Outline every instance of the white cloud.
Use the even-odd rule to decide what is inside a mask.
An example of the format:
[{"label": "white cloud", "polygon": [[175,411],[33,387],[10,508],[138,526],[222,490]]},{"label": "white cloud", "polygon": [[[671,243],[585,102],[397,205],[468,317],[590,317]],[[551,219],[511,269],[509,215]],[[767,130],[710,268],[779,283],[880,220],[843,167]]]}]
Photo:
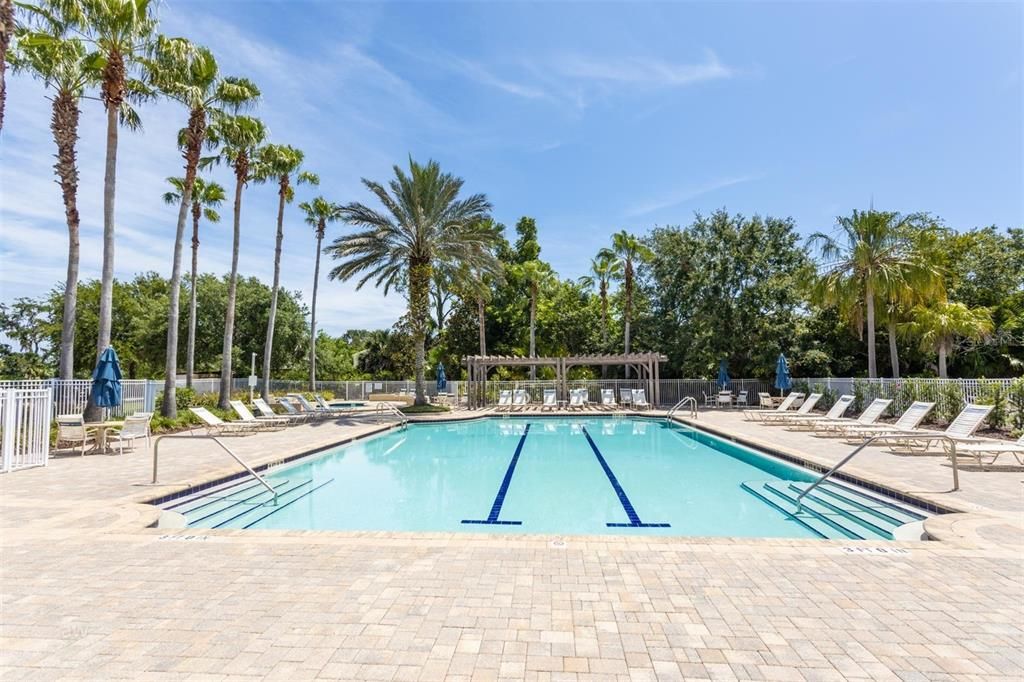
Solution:
[{"label": "white cloud", "polygon": [[616,58],[575,55],[565,55],[552,61],[551,65],[557,72],[570,79],[585,80],[642,86],[673,88],[686,86],[706,81],[732,78],[736,74],[735,70],[723,64],[712,50],[706,50],[704,61],[697,63],[674,63],[649,57],[620,57]]},{"label": "white cloud", "polygon": [[761,176],[753,175],[747,175],[715,180],[696,187],[685,188],[639,204],[627,209],[624,214],[628,217],[635,217],[648,214],[684,203],[699,196],[729,187],[758,179]]}]

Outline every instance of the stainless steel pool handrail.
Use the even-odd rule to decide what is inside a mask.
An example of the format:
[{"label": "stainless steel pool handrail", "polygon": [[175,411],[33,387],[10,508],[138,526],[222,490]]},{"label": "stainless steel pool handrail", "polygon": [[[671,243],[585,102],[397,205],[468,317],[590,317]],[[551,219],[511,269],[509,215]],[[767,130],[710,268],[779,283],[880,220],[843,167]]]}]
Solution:
[{"label": "stainless steel pool handrail", "polygon": [[278,493],[268,482],[253,469],[216,436],[208,435],[176,434],[160,435],[154,439],[153,454],[153,473],[152,484],[156,485],[158,481],[158,462],[159,444],[164,439],[195,439],[195,438],[212,440],[216,443],[238,463],[245,468],[245,470],[273,495],[276,505]]},{"label": "stainless steel pool handrail", "polygon": [[386,412],[390,412],[399,418],[401,427],[407,426],[408,422],[408,417],[396,407],[390,403],[382,401],[377,403],[377,410],[378,415],[382,415]]},{"label": "stainless steel pool handrail", "polygon": [[693,418],[697,418],[697,403],[695,398],[691,396],[686,396],[679,401],[671,408],[669,410],[666,415],[666,421],[670,421],[676,411],[680,409],[688,403],[692,404],[690,412]]},{"label": "stainless steel pool handrail", "polygon": [[953,482],[952,492],[959,490],[959,483],[957,453],[956,447],[957,439],[943,434],[926,434],[920,435],[909,432],[905,434],[893,433],[871,436],[865,440],[799,495],[796,499],[797,513],[802,509],[802,499],[823,483],[854,457],[868,446],[878,441],[921,440],[946,442],[952,446],[949,452],[952,464]]}]

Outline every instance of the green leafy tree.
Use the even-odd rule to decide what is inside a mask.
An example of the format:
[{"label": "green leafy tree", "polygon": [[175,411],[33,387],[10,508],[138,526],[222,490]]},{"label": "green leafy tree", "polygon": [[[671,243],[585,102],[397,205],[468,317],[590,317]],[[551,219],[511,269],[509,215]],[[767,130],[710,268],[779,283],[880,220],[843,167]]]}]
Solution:
[{"label": "green leafy tree", "polygon": [[357,289],[372,280],[376,286],[384,285],[385,295],[392,287],[406,287],[408,298],[408,322],[415,350],[416,404],[426,404],[424,386],[425,342],[429,319],[429,289],[434,266],[455,270],[461,263],[471,268],[492,258],[493,232],[481,226],[492,207],[483,194],[476,194],[463,199],[458,197],[464,181],[442,171],[434,160],[422,166],[410,159],[408,173],[394,166],[395,177],[387,187],[364,178],[363,183],[385,208],[383,213],[359,203],[350,203],[342,209],[345,221],[365,230],[338,238],[326,249],[331,256],[342,262],[330,272],[331,279],[347,280],[361,274]]},{"label": "green leafy tree", "polygon": [[[213,181],[205,181],[198,177],[193,180],[191,196],[192,236],[191,272],[189,283],[190,300],[189,305],[186,369],[186,387],[192,389],[194,377],[197,307],[198,252],[200,244],[199,235],[200,219],[204,217],[211,223],[219,223],[220,215],[216,209],[226,198],[224,187]],[[172,177],[167,179],[174,189],[163,194],[164,203],[173,205],[182,201],[185,182],[183,178]]]},{"label": "green leafy tree", "polygon": [[[601,259],[618,259],[621,265],[617,276],[621,279],[623,287],[624,306],[623,311],[624,341],[624,353],[629,354],[631,350],[631,326],[633,319],[634,291],[637,265],[649,262],[654,255],[650,248],[635,236],[623,230],[612,235],[612,247],[608,249],[602,249],[597,256]],[[630,368],[626,366],[626,379],[630,374]]]},{"label": "green leafy tree", "polygon": [[238,263],[241,235],[241,208],[244,189],[252,178],[252,158],[266,137],[266,128],[260,120],[246,116],[216,116],[210,128],[210,135],[220,148],[218,157],[204,160],[204,165],[212,163],[224,163],[232,168],[235,178],[235,186],[233,208],[233,227],[232,256],[223,333],[220,394],[218,404],[221,409],[228,409],[232,385],[232,355],[236,305]]},{"label": "green leafy tree", "polygon": [[316,311],[322,242],[325,236],[327,225],[342,219],[341,205],[327,201],[323,196],[319,196],[310,201],[301,203],[300,208],[306,215],[305,222],[315,228],[316,246],[314,276],[311,304],[309,368],[309,386],[311,391],[316,391],[317,346]]},{"label": "green leafy tree", "polygon": [[[18,47],[8,57],[15,72],[27,72],[41,80],[53,91],[50,127],[57,150],[54,168],[61,190],[68,233],[67,272],[64,289],[64,320],[59,349],[58,378],[73,379],[75,334],[74,322],[76,311],[80,253],[80,218],[77,201],[79,175],[76,148],[79,135],[80,102],[87,88],[96,84],[98,75],[87,63],[86,47],[82,40],[69,34],[68,27],[55,15],[40,15],[37,27],[21,27]],[[11,3],[4,0],[0,13],[10,11]],[[3,39],[6,47],[8,35],[5,30]],[[0,57],[0,70],[5,61]]]},{"label": "green leafy tree", "polygon": [[289,145],[269,144],[259,149],[255,174],[256,181],[261,183],[271,181],[277,182],[279,201],[277,219],[272,295],[267,326],[267,338],[264,350],[263,369],[263,380],[260,391],[265,401],[270,399],[269,389],[272,369],[272,354],[276,317],[278,292],[280,288],[280,265],[284,232],[283,229],[285,205],[294,199],[294,190],[291,179],[295,177],[297,184],[319,185],[319,176],[301,169],[304,158],[303,152]]},{"label": "green leafy tree", "polygon": [[[603,350],[608,350],[609,344],[610,319],[609,314],[609,288],[612,282],[622,275],[622,262],[607,250],[602,250],[596,257],[591,259],[590,273],[581,279],[581,283],[588,288],[597,288],[601,309],[601,344]],[[601,369],[603,378],[607,373],[607,366],[602,365]]]},{"label": "green leafy tree", "polygon": [[979,340],[991,334],[993,328],[990,312],[985,308],[972,309],[961,303],[942,302],[926,306],[917,306],[912,312],[912,320],[904,325],[905,333],[914,338],[918,339],[923,349],[936,352],[938,357],[938,377],[947,379],[947,360],[955,351],[959,340]]}]

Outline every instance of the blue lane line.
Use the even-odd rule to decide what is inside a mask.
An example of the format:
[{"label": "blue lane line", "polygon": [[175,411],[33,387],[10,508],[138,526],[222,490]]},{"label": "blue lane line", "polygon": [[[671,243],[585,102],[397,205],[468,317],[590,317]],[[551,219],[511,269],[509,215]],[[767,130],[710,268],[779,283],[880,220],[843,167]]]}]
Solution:
[{"label": "blue lane line", "polygon": [[598,461],[612,486],[630,522],[626,523],[606,523],[606,527],[651,527],[666,528],[671,526],[667,523],[643,523],[615,475],[585,427],[581,428]]},{"label": "blue lane line", "polygon": [[484,520],[462,520],[461,523],[466,524],[501,525],[521,525],[522,521],[499,521],[499,516],[516,467],[527,437],[531,424],[527,423],[526,427],[519,441],[493,503],[488,518]]}]

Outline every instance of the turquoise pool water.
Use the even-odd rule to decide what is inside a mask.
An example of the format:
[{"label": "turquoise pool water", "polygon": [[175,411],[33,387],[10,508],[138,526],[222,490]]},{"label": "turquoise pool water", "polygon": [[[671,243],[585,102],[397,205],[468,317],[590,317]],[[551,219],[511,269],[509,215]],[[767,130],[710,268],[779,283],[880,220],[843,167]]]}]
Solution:
[{"label": "turquoise pool water", "polygon": [[577,417],[569,418],[500,418],[448,424],[417,425],[351,444],[266,473],[267,481],[283,490],[300,483],[309,494],[293,499],[283,494],[277,508],[255,523],[252,512],[230,521],[227,511],[195,525],[284,529],[374,530],[775,537],[821,537],[797,519],[741,487],[747,481],[807,482],[815,479],[811,472],[689,428],[643,418]]}]

